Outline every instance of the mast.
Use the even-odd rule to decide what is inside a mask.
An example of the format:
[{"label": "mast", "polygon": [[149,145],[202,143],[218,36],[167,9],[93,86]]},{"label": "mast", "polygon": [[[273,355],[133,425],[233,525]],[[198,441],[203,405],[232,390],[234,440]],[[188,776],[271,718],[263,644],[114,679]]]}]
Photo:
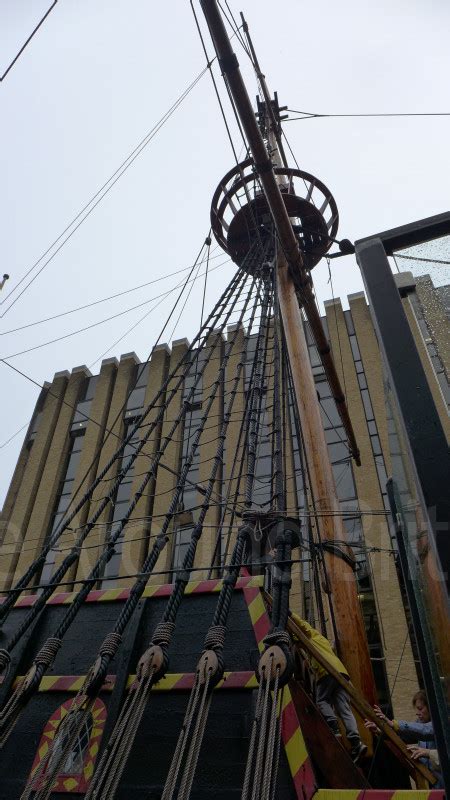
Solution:
[{"label": "mast", "polygon": [[[370,702],[375,701],[376,693],[349,546],[341,546],[346,539],[346,532],[339,511],[339,503],[321,419],[299,304],[300,299],[311,326],[327,377],[345,429],[352,454],[359,462],[359,453],[342,391],[314,298],[309,270],[329,248],[331,235],[337,228],[337,209],[330,193],[319,180],[298,170],[290,170],[281,165],[276,133],[268,110],[266,114],[273,164],[254,114],[240,71],[237,57],[233,51],[215,0],[200,0],[207,21],[223,74],[236,106],[253,157],[226,175],[213,199],[212,224],[217,239],[239,264],[244,229],[248,241],[249,230],[262,227],[253,218],[261,219],[269,211],[278,236],[277,262],[280,310],[293,379],[295,399],[309,462],[311,488],[320,516],[331,600],[334,612],[340,653],[349,671],[352,680]],[[265,196],[256,196],[250,209],[241,208],[238,212],[232,196],[242,187],[246,188],[255,177],[256,170]],[[304,259],[290,217],[303,219],[305,214],[309,227],[303,226],[302,238],[312,244],[312,254]],[[295,175],[310,181],[306,199],[290,194],[289,185]],[[322,193],[320,210],[309,202],[315,189]],[[327,208],[331,208],[331,217],[326,225],[322,216]],[[232,223],[225,222],[225,214],[228,207],[232,210]]]}]

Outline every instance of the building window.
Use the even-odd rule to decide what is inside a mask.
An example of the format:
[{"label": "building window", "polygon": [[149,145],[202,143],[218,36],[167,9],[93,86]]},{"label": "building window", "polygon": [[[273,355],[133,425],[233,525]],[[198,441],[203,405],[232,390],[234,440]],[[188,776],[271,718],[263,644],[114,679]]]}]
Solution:
[{"label": "building window", "polygon": [[72,420],[71,431],[75,432],[86,428],[89,418],[90,411],[99,376],[86,378],[82,385],[78,401],[76,406],[75,413]]},{"label": "building window", "polygon": [[[47,538],[48,540],[60,525],[67,512],[73,491],[76,473],[79,465],[84,439],[85,430],[81,429],[75,433],[71,434],[69,451],[67,461],[64,477],[60,485],[50,527]],[[53,575],[57,549],[48,552],[42,571],[40,579],[40,583],[45,585],[49,583]]]},{"label": "building window", "polygon": [[438,382],[443,398],[448,410],[450,410],[450,386],[444,366],[437,349],[435,341],[433,337],[433,333],[427,322],[422,304],[416,292],[412,292],[408,297],[412,309],[423,340],[429,356],[435,376]]},{"label": "building window", "polygon": [[176,530],[173,549],[172,566],[173,570],[179,570],[182,566],[190,544],[193,530],[193,525],[190,525],[181,527]]},{"label": "building window", "polygon": [[[106,721],[106,707],[100,699],[96,699],[91,712],[85,721],[74,742],[70,751],[52,788],[53,793],[82,793],[87,790],[94,771],[95,763]],[[57,761],[66,745],[70,734],[70,729],[60,729],[61,724],[67,715],[72,705],[72,700],[68,700],[56,709],[44,728],[30,774],[29,779],[32,783],[34,775],[33,790],[37,791],[41,787],[43,778]],[[42,774],[40,771],[41,764],[49,749],[53,745],[53,751]],[[77,716],[83,712],[78,712],[73,715],[73,726],[78,722]]]},{"label": "building window", "polygon": [[144,407],[145,396],[149,377],[150,363],[146,363],[136,365],[134,375],[134,379],[132,382],[134,386],[129,395],[126,406],[125,417],[128,420],[136,417],[140,415]]},{"label": "building window", "polygon": [[[126,514],[132,498],[132,486],[134,475],[134,463],[123,477],[117,489],[110,521],[107,531],[107,538],[110,538],[119,527]],[[104,570],[102,584],[102,588],[110,588],[115,585],[115,581],[119,575],[123,549],[124,531],[122,531],[115,544],[114,551],[110,559],[106,564]],[[119,472],[124,468],[130,457],[135,452],[139,439],[138,432],[136,432],[132,439],[125,447],[119,463]],[[126,422],[124,437],[127,437],[135,422],[133,418],[129,418]]]},{"label": "building window", "polygon": [[[384,508],[388,511],[389,505],[386,488],[387,474],[378,431],[363,364],[358,344],[355,330],[352,318],[351,311],[347,309],[344,313],[345,320],[354,358],[355,368],[357,373],[361,396],[375,465],[377,472],[380,490],[382,497]],[[386,522],[388,526],[393,546],[396,547],[396,541],[392,522],[390,514],[386,516]]]}]

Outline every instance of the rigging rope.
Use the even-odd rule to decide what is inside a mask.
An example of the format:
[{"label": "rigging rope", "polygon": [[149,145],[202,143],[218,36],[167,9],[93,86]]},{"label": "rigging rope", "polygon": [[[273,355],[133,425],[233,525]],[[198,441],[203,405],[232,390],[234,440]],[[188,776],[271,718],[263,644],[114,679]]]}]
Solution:
[{"label": "rigging rope", "polygon": [[[180,497],[184,487],[184,480],[189,472],[202,432],[199,428],[192,444],[191,451],[183,469],[158,539],[143,566],[142,575],[135,583],[111,633],[100,650],[98,659],[91,669],[84,687],[84,694],[91,699],[96,696],[102,684],[109,662],[120,644],[121,636],[136,606],[159,555],[158,542],[165,544],[169,525],[177,510]],[[227,312],[219,329],[213,325],[211,331],[211,338],[208,343],[211,352],[198,376],[199,380],[223,333],[247,280],[247,274],[241,274],[236,295],[231,305],[225,304]],[[142,663],[143,691],[151,690],[155,675],[162,665],[154,660],[155,653],[151,652],[149,658]],[[76,614],[82,594],[87,595],[89,578],[58,628],[57,635],[62,637]],[[229,344],[215,388],[211,395],[202,418],[202,424],[205,425],[209,412],[221,383],[234,340]],[[221,437],[214,472],[211,478],[203,506],[204,510],[203,519],[208,507],[221,457],[220,453],[223,448],[223,437]],[[172,623],[168,622],[163,624],[153,637],[154,645],[159,647],[166,640]],[[180,418],[184,416],[195,390],[196,384],[194,384],[183,404]],[[146,704],[133,699],[133,707],[138,715],[142,713]],[[122,743],[117,744],[125,761],[127,749]],[[46,788],[51,791],[51,776],[45,779]],[[253,284],[248,293],[247,304],[252,296]],[[245,316],[246,303],[241,312],[241,320]],[[76,736],[76,729],[70,733]],[[157,455],[161,456],[161,448]],[[58,769],[58,763],[53,769]]]},{"label": "rigging rope", "polygon": [[[224,444],[241,372],[245,362],[241,361],[238,365],[221,426],[219,441],[198,520],[194,527],[189,545],[181,569],[177,574],[174,589],[169,599],[161,621],[155,629],[148,648],[141,658],[141,663],[151,663],[153,668],[151,679],[143,681],[138,677],[134,690],[128,694],[124,706],[130,709],[127,728],[118,729],[112,746],[106,750],[94,777],[90,789],[91,794],[101,800],[113,798],[132,746],[153,685],[166,673],[168,665],[168,650],[175,627],[177,615],[194,561],[197,545],[202,533],[204,521],[209,508],[211,495],[223,457]],[[213,391],[210,395],[199,426],[195,434],[189,455],[182,469],[179,483],[172,502],[177,505],[184,486],[184,478],[188,473],[200,440],[204,425],[225,377],[226,368],[239,333],[240,324],[253,292],[253,286],[257,278],[253,278],[240,318],[232,337],[227,343]],[[206,695],[204,691],[201,695],[201,714],[206,715],[209,702],[205,704]],[[205,675],[205,686],[215,685],[211,672],[208,668]],[[253,304],[254,318],[258,302],[256,298]],[[139,702],[135,699],[135,694],[142,698]]]},{"label": "rigging rope", "polygon": [[[102,569],[113,555],[115,545],[150,479],[155,477],[158,464],[170,442],[172,435],[184,417],[195,390],[194,384],[183,404],[180,413],[156,454],[151,466],[118,526],[112,530],[105,549],[55,632],[53,639],[60,641],[75,617],[90,590],[102,573]],[[37,689],[43,675],[51,664],[45,652],[45,659],[41,651],[22,682],[16,688],[0,715],[0,745],[4,744],[25,704]],[[151,572],[167,540],[167,530],[177,508],[179,497],[189,468],[185,467],[170,506],[163,526],[143,567],[143,573]],[[5,650],[0,651],[0,661],[5,667],[10,661],[10,651],[19,640],[30,624],[41,611],[53,590],[47,588],[41,594],[25,619],[11,638]],[[137,580],[119,616],[114,632],[120,636],[129,620],[148,579],[148,576]],[[91,521],[80,535],[76,546],[64,560],[54,576],[54,580],[58,581],[75,561],[82,542],[99,516],[98,509]],[[233,311],[239,295],[238,291],[214,337],[215,342],[219,341],[222,334]],[[99,509],[104,508],[112,498],[121,480],[119,476],[109,494],[108,499],[100,504]],[[238,288],[243,288],[247,279],[246,273],[239,273]],[[206,360],[197,380],[199,381],[213,351],[212,347],[209,356]],[[147,441],[153,429],[151,425],[140,443]],[[155,419],[162,418],[167,406],[163,405]],[[130,457],[128,468],[139,452],[137,449]],[[104,668],[109,663],[106,657],[103,661]],[[184,378],[184,374],[177,380],[181,382]],[[199,436],[193,442],[198,444]]]},{"label": "rigging rope", "polygon": [[[262,357],[262,345],[270,326],[269,309],[272,303],[273,279],[266,274],[265,291],[261,321],[254,362],[255,366],[254,381],[251,388],[252,400],[248,416],[247,459],[248,463],[245,496],[246,511],[243,524],[239,529],[228,572],[219,595],[213,620],[205,639],[203,651],[197,666],[196,678],[161,800],[173,800],[179,774],[182,770],[177,800],[188,800],[193,782],[209,707],[208,697],[211,691],[211,677],[216,682],[222,677],[224,668],[223,650],[228,616],[232,597],[244,551],[249,545],[255,533],[256,518],[252,506],[256,452],[257,431],[260,415],[254,412],[261,404],[265,361]],[[255,732],[248,761],[246,775],[246,787],[250,787],[250,778],[253,770],[253,786],[252,798],[265,798],[271,800],[276,779],[275,757],[278,760],[280,731],[278,703],[282,668],[277,663],[273,686],[264,663],[261,667],[259,703],[262,710],[262,719],[267,728],[268,750],[262,745],[264,737],[260,736],[256,756],[255,771],[252,764],[256,738]],[[276,625],[285,627],[288,611],[288,582],[290,574],[290,548],[289,531],[283,533],[278,539],[277,560],[284,576]],[[279,645],[281,638],[285,644],[290,640],[284,630],[273,635],[271,639]],[[267,714],[269,693],[273,688],[273,708]],[[282,469],[281,447],[277,455],[278,466]],[[263,794],[259,793],[260,782],[264,789]],[[283,480],[280,481],[283,495]],[[267,274],[267,264],[263,268]]]},{"label": "rigging rope", "polygon": [[[144,409],[119,447],[69,514],[63,518],[57,528],[51,535],[47,543],[36,560],[32,563],[23,576],[19,580],[0,608],[0,624],[4,621],[19,594],[26,588],[33,577],[44,564],[47,555],[82,508],[91,498],[96,488],[107,474],[117,459],[122,456],[126,446],[132,441],[140,427],[150,413],[165,394],[172,381],[176,378],[178,370],[185,365],[196,345],[201,346],[216,318],[220,317],[235,289],[242,279],[243,273],[238,271],[216,304],[202,327],[192,342],[186,353],[182,356],[169,374],[152,400]],[[158,423],[153,420],[144,438],[119,474],[121,478],[127,473],[147,440]],[[178,388],[185,378],[181,374],[165,402],[166,409],[175,396]],[[114,489],[102,503],[102,510],[105,508]],[[125,405],[118,412],[113,427],[123,412]],[[92,462],[80,485],[81,487],[89,472]],[[161,409],[157,417],[158,421],[165,409]],[[100,517],[99,513],[93,523]],[[103,448],[103,442],[98,452]]]},{"label": "rigging rope", "polygon": [[[0,307],[4,304],[33,271],[62,239],[61,243],[31,279],[0,316],[1,319],[7,313],[52,260],[88,217],[136,159],[186,98],[208,70],[207,65],[179,96],[177,99],[116,170],[92,197],[33,265],[29,268],[25,274],[10,291],[6,297],[0,302]],[[67,232],[67,238],[63,238]],[[76,225],[74,224],[82,217]]]}]

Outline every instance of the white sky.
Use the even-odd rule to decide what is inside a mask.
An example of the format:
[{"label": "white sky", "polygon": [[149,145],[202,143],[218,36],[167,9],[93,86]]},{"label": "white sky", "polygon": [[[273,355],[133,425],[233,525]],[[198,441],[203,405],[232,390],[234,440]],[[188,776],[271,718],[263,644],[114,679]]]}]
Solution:
[{"label": "white sky", "polygon": [[[0,88],[1,125],[0,270],[12,276],[0,296],[1,301],[203,68],[205,61],[188,0],[159,3],[136,0],[60,0]],[[183,274],[90,309],[19,332],[5,331],[160,277],[192,263],[208,231],[210,201],[217,184],[234,162],[209,75],[205,75],[177,112],[16,304],[0,320],[0,358],[63,335],[146,300],[175,285]],[[392,111],[448,111],[450,5],[444,0],[323,0],[320,4],[293,0],[231,0],[234,13],[244,10],[267,83],[290,108],[325,113]],[[301,167],[322,179],[334,194],[340,211],[340,236],[352,239],[448,210],[450,117],[444,118],[322,119],[288,123],[284,128]],[[149,309],[149,305],[94,329],[9,360],[39,383],[52,378],[55,371],[94,362]],[[3,445],[30,417],[40,390],[0,362],[2,413],[0,417],[0,506],[4,498],[24,434]],[[49,5],[51,0],[0,0],[0,73],[5,69]],[[175,297],[171,296],[106,356],[135,350],[141,359],[146,358]],[[363,287],[353,256],[333,262],[334,293],[343,296]],[[191,336],[197,331],[202,284],[199,280],[174,337]],[[230,263],[211,273],[207,295],[210,306],[232,275]],[[314,273],[317,295],[322,301],[331,295],[325,264]],[[252,98],[257,86],[244,52],[233,40]],[[226,109],[238,150],[241,146],[228,103]]]}]

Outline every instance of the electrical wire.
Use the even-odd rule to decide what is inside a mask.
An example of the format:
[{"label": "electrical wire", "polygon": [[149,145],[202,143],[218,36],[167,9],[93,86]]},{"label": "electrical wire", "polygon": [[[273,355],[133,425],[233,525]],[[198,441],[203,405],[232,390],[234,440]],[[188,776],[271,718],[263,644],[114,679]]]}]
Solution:
[{"label": "electrical wire", "polygon": [[[51,321],[94,306],[125,295],[162,281],[174,276],[181,274],[190,270],[192,265],[172,272],[131,288],[119,292],[63,312],[10,329],[6,331],[1,331],[0,336],[4,336],[13,333]],[[223,253],[221,252],[210,257],[210,260],[223,257]],[[224,263],[228,263],[232,260],[228,258],[218,266],[222,266]],[[205,263],[205,260],[201,260],[199,264]],[[212,249],[218,249],[217,245]]]},{"label": "electrical wire", "polygon": [[59,0],[53,0],[52,4],[36,26],[9,65],[4,72],[0,77],[0,82],[2,82],[24,51],[32,39],[44,22],[51,12],[58,1]]},{"label": "electrical wire", "polygon": [[[71,498],[63,519],[60,524],[58,531],[58,536],[65,530],[67,515],[70,508],[74,503],[84,484],[84,483],[111,434],[120,440],[120,446],[115,454],[115,458],[117,458],[125,442],[123,438],[117,435],[110,429],[105,429],[107,435],[102,437],[102,441],[95,451],[93,458],[77,488]],[[155,348],[164,334],[164,332],[182,296],[185,287],[183,286],[165,322],[145,364],[141,364],[141,371],[149,361]],[[114,428],[117,422],[121,417],[131,394],[139,379],[140,372],[138,371],[134,383],[130,388],[125,399],[114,420],[111,428]],[[195,267],[197,262],[201,257],[205,243],[203,243],[199,251],[196,259],[186,280],[187,281],[190,277]],[[36,381],[25,374],[12,365],[4,362],[9,367],[42,388]],[[82,504],[91,496],[87,492],[85,498]],[[98,482],[98,481],[91,486],[92,492]],[[50,394],[53,394],[49,388]],[[93,421],[98,425],[97,421]]]},{"label": "electrical wire", "polygon": [[[56,245],[62,239],[62,242],[23,289],[0,316],[1,319],[18,300],[52,260],[61,249],[104,198],[168,120],[194,88],[208,70],[207,65],[180,95],[174,103],[115,171],[93,196],[40,257],[28,270],[20,280],[0,303],[0,306],[4,304]],[[80,222],[73,227],[80,218]]]},{"label": "electrical wire", "polygon": [[[184,283],[182,281],[175,286],[163,293],[117,313],[108,317],[76,330],[39,344],[12,354],[5,355],[1,360],[14,358],[50,345],[67,339],[125,315],[146,305],[160,298],[164,299],[174,292]],[[193,284],[198,278],[203,277],[204,273],[198,274],[194,277],[186,282],[188,284]],[[223,265],[218,264],[210,270],[211,272]],[[141,322],[148,314],[140,320]],[[115,346],[116,343],[110,347]]]},{"label": "electrical wire", "polygon": [[0,445],[0,449],[2,449],[6,446],[20,433],[21,433],[24,429],[29,427],[29,422],[27,422],[13,434],[5,441]]},{"label": "electrical wire", "polygon": [[393,112],[371,113],[359,113],[337,114],[325,114],[301,111],[292,109],[286,109],[290,113],[302,115],[294,118],[289,118],[283,121],[287,122],[306,119],[317,118],[338,118],[391,117],[420,117],[443,116],[450,116],[450,112]]}]

